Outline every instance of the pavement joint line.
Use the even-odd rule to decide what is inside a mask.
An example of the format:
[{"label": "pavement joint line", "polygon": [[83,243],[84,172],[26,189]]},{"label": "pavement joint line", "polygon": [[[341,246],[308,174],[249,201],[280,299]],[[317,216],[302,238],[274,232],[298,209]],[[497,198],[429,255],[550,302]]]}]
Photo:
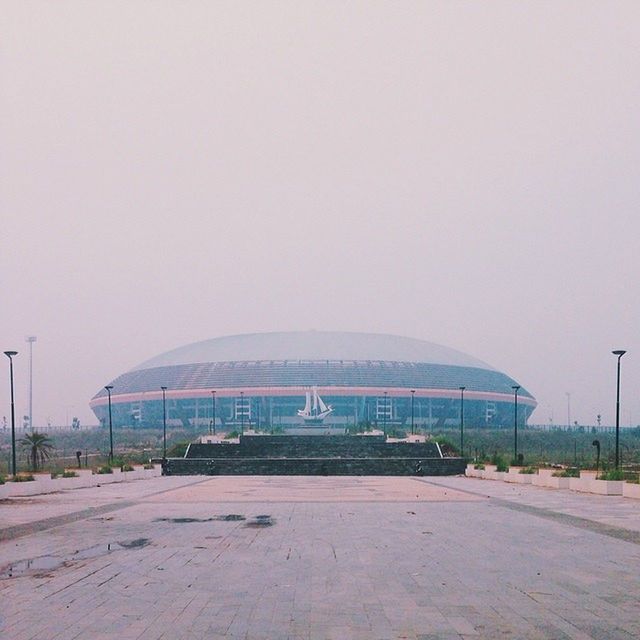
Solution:
[{"label": "pavement joint line", "polygon": [[[11,540],[28,535],[75,522],[96,516],[127,508],[139,504],[141,500],[173,491],[183,487],[175,487],[151,493],[136,500],[110,503],[103,505],[88,508],[60,515],[24,523],[0,529],[0,542]],[[187,486],[197,485],[207,480],[201,480]]]},{"label": "pavement joint line", "polygon": [[466,493],[487,498],[498,506],[516,511],[523,512],[562,524],[589,531],[634,544],[640,545],[640,532],[610,525],[586,518],[531,505],[519,503],[501,498],[489,496],[485,493],[478,492],[433,482],[423,479],[416,478],[418,481],[435,486],[442,486]]}]

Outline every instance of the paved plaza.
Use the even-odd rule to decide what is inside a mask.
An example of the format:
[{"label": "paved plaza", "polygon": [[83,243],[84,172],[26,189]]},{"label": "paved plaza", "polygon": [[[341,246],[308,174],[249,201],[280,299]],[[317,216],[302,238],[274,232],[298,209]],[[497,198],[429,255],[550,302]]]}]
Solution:
[{"label": "paved plaza", "polygon": [[597,496],[459,477],[429,478],[347,477],[164,477],[0,502],[0,636],[3,640],[204,639],[413,639],[632,639],[640,637],[640,503],[626,498]]}]

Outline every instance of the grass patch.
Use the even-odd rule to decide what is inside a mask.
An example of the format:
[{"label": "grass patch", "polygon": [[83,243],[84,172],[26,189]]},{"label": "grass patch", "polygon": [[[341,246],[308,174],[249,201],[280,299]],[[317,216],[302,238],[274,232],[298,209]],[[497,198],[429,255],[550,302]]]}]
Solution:
[{"label": "grass patch", "polygon": [[155,468],[155,465],[150,463],[147,463],[142,467],[146,470],[150,470]]},{"label": "grass patch", "polygon": [[519,474],[523,474],[528,475],[537,474],[537,468],[533,467],[524,467],[519,470]]},{"label": "grass patch", "polygon": [[34,481],[35,479],[33,475],[31,474],[20,474],[13,477],[13,481],[16,482],[25,482]]},{"label": "grass patch", "polygon": [[62,472],[61,477],[64,478],[71,478],[78,477],[78,473],[72,470],[66,470]]},{"label": "grass patch", "polygon": [[485,470],[485,465],[481,463],[478,463],[474,465],[474,469],[479,470]]},{"label": "grass patch", "polygon": [[121,471],[126,472],[134,471],[134,468],[129,464],[123,464],[121,467]]},{"label": "grass patch", "polygon": [[97,469],[96,473],[99,474],[111,474],[113,473],[113,469],[109,466],[102,466]]},{"label": "grass patch", "polygon": [[577,468],[569,468],[567,469],[559,470],[553,473],[551,477],[575,478],[580,478],[580,470]]},{"label": "grass patch", "polygon": [[596,479],[611,481],[621,481],[625,479],[623,471],[619,469],[615,469],[604,472]]}]

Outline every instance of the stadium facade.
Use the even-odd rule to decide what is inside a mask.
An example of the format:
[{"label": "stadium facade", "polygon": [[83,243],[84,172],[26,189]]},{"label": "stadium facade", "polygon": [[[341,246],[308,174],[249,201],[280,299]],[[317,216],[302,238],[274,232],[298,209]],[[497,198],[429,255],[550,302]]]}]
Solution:
[{"label": "stadium facade", "polygon": [[[416,428],[427,429],[459,424],[462,393],[460,387],[464,387],[464,421],[467,426],[510,426],[514,423],[515,380],[487,364],[461,352],[421,340],[388,335],[339,332],[305,331],[238,335],[217,338],[184,346],[157,356],[121,375],[110,382],[113,426],[160,426],[163,420],[162,387],[166,387],[167,421],[169,425],[221,430],[302,426],[300,413],[311,390],[333,409],[322,422],[328,426],[367,424],[389,427],[409,427],[412,415]],[[527,389],[518,389],[518,424],[525,424],[537,404]],[[108,393],[102,388],[89,403],[102,424],[108,424]]]}]

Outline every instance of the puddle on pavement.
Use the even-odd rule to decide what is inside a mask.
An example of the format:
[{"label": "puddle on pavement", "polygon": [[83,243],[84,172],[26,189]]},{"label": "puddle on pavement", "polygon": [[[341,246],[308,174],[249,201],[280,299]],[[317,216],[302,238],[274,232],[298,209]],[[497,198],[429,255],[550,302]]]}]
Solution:
[{"label": "puddle on pavement", "polygon": [[242,521],[246,519],[245,516],[234,514],[228,514],[226,515],[219,515],[207,518],[184,517],[172,518],[158,518],[154,519],[154,522],[186,523],[201,523],[215,521]]},{"label": "puddle on pavement", "polygon": [[95,558],[116,551],[138,549],[147,546],[151,541],[147,538],[139,538],[134,540],[95,545],[86,549],[78,550],[66,556],[47,555],[19,561],[0,568],[0,579],[3,579],[25,575],[41,575],[64,566],[68,566],[76,561]]},{"label": "puddle on pavement", "polygon": [[267,527],[271,526],[275,524],[275,520],[269,515],[258,515],[253,519],[247,522],[245,526],[250,527]]}]

